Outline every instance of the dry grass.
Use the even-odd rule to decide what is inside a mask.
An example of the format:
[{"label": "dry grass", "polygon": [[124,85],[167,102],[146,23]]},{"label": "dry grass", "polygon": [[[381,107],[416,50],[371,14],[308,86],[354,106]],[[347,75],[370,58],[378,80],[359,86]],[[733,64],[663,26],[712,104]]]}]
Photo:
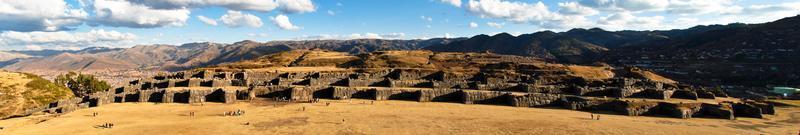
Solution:
[{"label": "dry grass", "polygon": [[59,87],[46,80],[34,75],[12,72],[0,71],[0,118],[3,118],[20,113],[27,108],[31,108],[41,106],[57,100],[73,97],[72,92],[68,89],[63,87]]},{"label": "dry grass", "polygon": [[770,101],[784,104],[793,106],[798,107],[800,107],[800,100],[768,100]]},{"label": "dry grass", "polygon": [[[779,115],[769,116],[765,119],[740,118],[734,121],[729,120],[696,118],[692,119],[683,119],[652,117],[635,117],[603,114],[601,120],[590,120],[590,113],[558,109],[524,108],[484,105],[470,105],[451,103],[423,103],[403,101],[377,101],[373,104],[367,100],[323,100],[323,103],[309,103],[281,105],[239,103],[233,104],[216,104],[212,103],[201,105],[136,103],[115,104],[82,110],[56,117],[30,117],[0,120],[0,126],[5,127],[0,133],[9,134],[185,134],[549,134],[662,134],[666,135],[685,134],[723,135],[734,134],[797,134],[797,127],[800,111],[796,108],[779,108]],[[236,117],[225,117],[220,115],[225,111],[231,111],[241,109],[246,111],[245,115]],[[106,122],[114,123],[115,127],[110,129],[94,128]],[[188,116],[189,112],[197,112],[195,117]],[[90,115],[95,112],[99,112],[98,118]],[[324,102],[332,102],[331,106],[326,106]]]},{"label": "dry grass", "polygon": [[570,65],[572,66],[568,66],[568,68],[574,76],[575,75],[586,79],[597,80],[603,80],[613,78],[615,74],[614,73],[613,71],[607,70],[603,67],[580,66],[577,65]]}]

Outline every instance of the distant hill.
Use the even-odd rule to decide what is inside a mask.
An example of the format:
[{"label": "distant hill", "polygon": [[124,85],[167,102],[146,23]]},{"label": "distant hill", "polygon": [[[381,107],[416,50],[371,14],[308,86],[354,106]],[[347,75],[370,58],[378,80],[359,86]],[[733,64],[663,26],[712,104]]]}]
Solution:
[{"label": "distant hill", "polygon": [[796,16],[761,24],[731,24],[726,27],[718,26],[704,30],[696,30],[676,38],[647,42],[643,45],[623,47],[611,50],[603,60],[619,65],[633,65],[656,70],[675,78],[697,83],[711,85],[748,86],[758,86],[763,87],[768,85],[779,86],[800,86],[800,58],[800,16]]},{"label": "distant hill", "polygon": [[51,50],[39,51],[14,51],[10,53],[19,54],[21,58],[27,54],[37,55],[20,59],[5,61],[4,69],[19,71],[94,71],[148,69],[174,71],[235,61],[247,60],[278,52],[296,49],[312,49],[316,48],[346,52],[353,54],[358,54],[384,50],[412,50],[434,45],[446,44],[460,39],[452,39],[436,38],[425,40],[392,40],[370,39],[338,40],[279,41],[261,43],[247,40],[230,44],[206,43],[190,43],[179,46],[165,45],[141,45],[130,48],[90,48],[74,51],[55,51]]},{"label": "distant hill", "polygon": [[595,62],[606,54],[607,51],[625,47],[632,47],[651,46],[659,42],[715,30],[747,26],[743,24],[731,24],[729,25],[721,25],[699,26],[687,29],[682,29],[655,31],[607,31],[599,28],[585,29],[578,28],[563,32],[559,32],[545,31],[515,36],[505,33],[501,33],[493,36],[483,35],[478,35],[462,41],[457,41],[450,44],[426,47],[425,49],[440,52],[490,52],[502,54],[529,56],[533,56],[561,62],[587,64]]},{"label": "distant hill", "polygon": [[54,101],[74,97],[74,94],[67,88],[59,86],[49,81],[32,74],[11,72],[0,70],[0,96],[0,119],[1,119],[16,115],[20,115],[25,109],[38,107],[46,105]]}]

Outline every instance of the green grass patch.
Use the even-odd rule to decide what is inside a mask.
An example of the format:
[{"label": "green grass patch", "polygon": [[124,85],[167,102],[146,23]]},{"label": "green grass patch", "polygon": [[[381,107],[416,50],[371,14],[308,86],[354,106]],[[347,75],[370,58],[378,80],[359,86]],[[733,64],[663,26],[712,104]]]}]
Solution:
[{"label": "green grass patch", "polygon": [[33,101],[38,104],[44,104],[56,101],[62,99],[73,97],[72,91],[65,87],[60,86],[53,83],[45,79],[35,75],[27,73],[24,73],[28,79],[31,79],[31,81],[24,85],[30,90],[22,93],[24,97],[28,97]]}]

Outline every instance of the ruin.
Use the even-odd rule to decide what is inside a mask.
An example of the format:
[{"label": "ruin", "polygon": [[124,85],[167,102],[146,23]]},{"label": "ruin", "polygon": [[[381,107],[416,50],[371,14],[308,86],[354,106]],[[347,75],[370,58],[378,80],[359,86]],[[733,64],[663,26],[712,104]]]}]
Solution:
[{"label": "ruin", "polygon": [[[178,72],[171,75],[159,76],[132,81],[126,86],[66,103],[59,102],[48,108],[57,108],[66,113],[74,108],[99,106],[114,102],[149,102],[197,104],[207,102],[232,103],[241,100],[281,98],[296,102],[309,102],[319,98],[343,100],[347,99],[398,100],[425,102],[454,102],[468,104],[486,104],[519,107],[561,107],[566,109],[588,111],[610,111],[622,115],[634,116],[655,115],[686,119],[696,117],[731,119],[738,117],[752,117],[761,118],[763,114],[775,114],[773,106],[755,101],[747,101],[739,103],[710,103],[697,101],[701,99],[712,99],[726,95],[712,93],[646,78],[627,77],[622,75],[598,79],[575,75],[577,71],[564,70],[563,66],[543,64],[525,57],[485,55],[476,55],[464,63],[487,62],[474,70],[457,71],[439,68],[389,68],[351,67],[340,70],[267,70],[217,69],[211,68]],[[442,54],[423,57],[433,59],[457,54]],[[443,60],[437,64],[452,64],[454,60]],[[670,99],[684,99],[693,102],[677,102]],[[61,105],[71,103],[80,105]]]}]

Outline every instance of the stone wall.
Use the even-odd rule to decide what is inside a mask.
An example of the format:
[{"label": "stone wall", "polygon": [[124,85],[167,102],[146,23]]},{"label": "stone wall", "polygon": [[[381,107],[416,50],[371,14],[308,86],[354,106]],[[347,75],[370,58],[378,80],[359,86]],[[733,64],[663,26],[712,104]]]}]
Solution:
[{"label": "stone wall", "polygon": [[556,94],[534,93],[513,93],[515,94],[510,94],[508,95],[511,106],[520,107],[535,107],[550,106],[554,106],[559,99],[560,99],[561,95]]},{"label": "stone wall", "polygon": [[420,92],[419,94],[420,89],[393,89],[389,88],[391,89],[376,89],[372,91],[376,94],[373,95],[375,95],[374,100],[403,100],[418,101],[420,96]]},{"label": "stone wall", "polygon": [[419,102],[458,102],[463,101],[463,97],[461,90],[455,89],[428,89],[426,90],[420,90],[419,93]]},{"label": "stone wall", "polygon": [[509,104],[508,99],[507,97],[509,92],[489,91],[468,90],[464,90],[462,91],[463,95],[463,99],[462,103],[467,104],[492,104],[503,105],[507,105]]}]

